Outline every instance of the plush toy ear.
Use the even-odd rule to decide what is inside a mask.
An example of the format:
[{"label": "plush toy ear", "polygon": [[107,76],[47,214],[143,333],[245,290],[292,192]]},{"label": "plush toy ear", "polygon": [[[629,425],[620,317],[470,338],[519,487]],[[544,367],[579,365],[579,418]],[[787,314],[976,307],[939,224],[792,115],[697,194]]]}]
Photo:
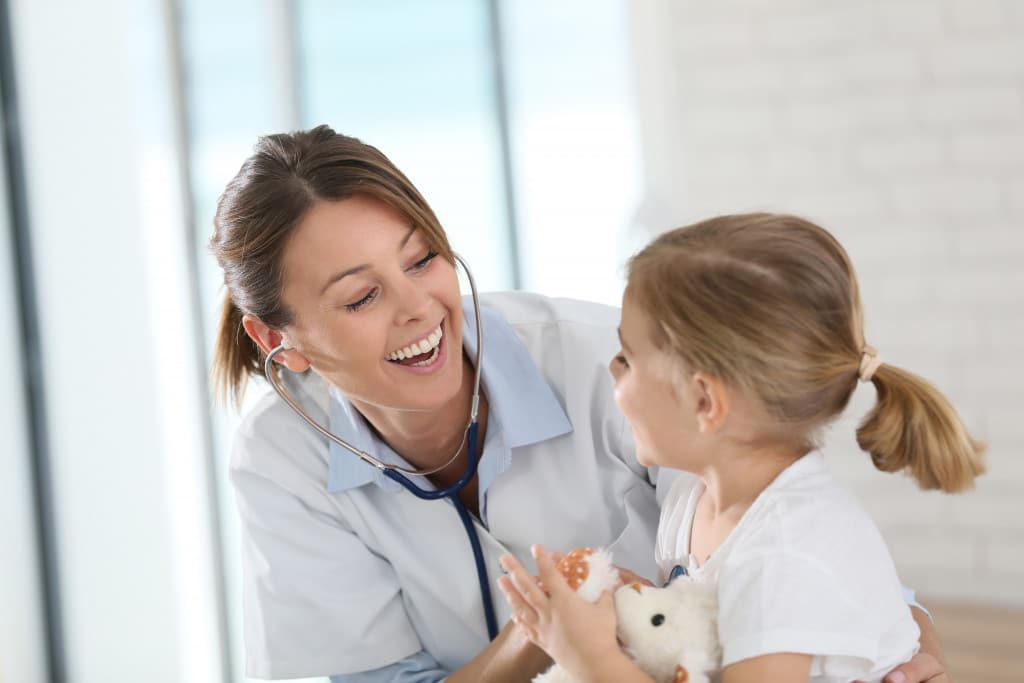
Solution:
[{"label": "plush toy ear", "polygon": [[686,683],[689,679],[689,675],[687,669],[680,664],[676,664],[675,673],[673,678],[672,683]]},{"label": "plush toy ear", "polygon": [[562,573],[570,587],[574,590],[584,599],[592,603],[597,601],[603,591],[614,589],[618,582],[618,573],[613,564],[610,553],[602,549],[581,548],[570,551],[557,565],[557,569]]}]

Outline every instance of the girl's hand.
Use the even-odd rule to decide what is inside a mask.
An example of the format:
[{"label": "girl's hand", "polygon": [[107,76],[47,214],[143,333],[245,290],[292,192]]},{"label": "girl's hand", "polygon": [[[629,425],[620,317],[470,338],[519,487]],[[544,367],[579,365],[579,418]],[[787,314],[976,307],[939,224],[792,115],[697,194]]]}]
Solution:
[{"label": "girl's hand", "polygon": [[628,569],[620,567],[615,567],[619,575],[620,585],[629,585],[634,583],[638,583],[645,586],[654,587],[654,584],[649,580],[635,573]]},{"label": "girl's hand", "polygon": [[534,579],[512,555],[504,555],[500,560],[508,575],[497,580],[512,609],[512,618],[524,631],[530,640],[546,652],[566,670],[580,678],[587,678],[589,672],[600,666],[598,662],[611,653],[620,653],[616,638],[616,622],[613,599],[609,593],[604,593],[596,604],[587,603],[572,590],[556,568],[551,556],[541,546],[533,546],[532,553],[537,562],[540,579],[547,591],[547,595]]}]

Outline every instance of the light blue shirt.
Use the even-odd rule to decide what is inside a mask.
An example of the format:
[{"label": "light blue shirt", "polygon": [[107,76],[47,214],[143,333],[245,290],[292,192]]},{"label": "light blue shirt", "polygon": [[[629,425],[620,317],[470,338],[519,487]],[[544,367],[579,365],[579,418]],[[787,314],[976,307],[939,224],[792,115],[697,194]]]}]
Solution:
[{"label": "light blue shirt", "polygon": [[[529,354],[506,320],[490,308],[481,307],[481,319],[485,343],[481,383],[489,404],[488,429],[478,471],[481,521],[486,525],[486,493],[493,481],[510,465],[513,448],[547,440],[570,432],[572,427],[560,404]],[[391,665],[370,671],[332,676],[331,683],[437,683],[449,675],[428,652],[421,651]],[[331,430],[357,447],[390,464],[409,465],[372,432],[364,419],[344,397],[332,389]],[[387,491],[402,491],[402,486],[332,442],[330,453],[329,488],[332,492],[341,491],[371,483]],[[463,346],[469,358],[475,358],[477,340],[474,314],[471,302],[464,304]],[[424,477],[416,477],[416,484],[428,490],[435,487]],[[503,439],[493,438],[502,433]]]}]

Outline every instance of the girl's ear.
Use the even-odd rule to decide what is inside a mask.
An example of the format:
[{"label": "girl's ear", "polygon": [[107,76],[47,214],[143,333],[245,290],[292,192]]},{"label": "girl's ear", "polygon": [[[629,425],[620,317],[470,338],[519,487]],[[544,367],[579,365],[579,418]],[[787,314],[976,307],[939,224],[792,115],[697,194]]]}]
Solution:
[{"label": "girl's ear", "polygon": [[717,378],[698,371],[691,380],[691,387],[695,399],[697,424],[700,432],[705,433],[714,433],[721,429],[725,422],[731,408],[727,389],[723,382]]},{"label": "girl's ear", "polygon": [[273,349],[285,342],[287,350],[276,355],[274,360],[293,372],[303,372],[311,366],[308,359],[286,342],[282,333],[269,327],[258,318],[252,315],[246,314],[243,318],[243,327],[248,336],[256,343],[265,354],[269,354]]}]

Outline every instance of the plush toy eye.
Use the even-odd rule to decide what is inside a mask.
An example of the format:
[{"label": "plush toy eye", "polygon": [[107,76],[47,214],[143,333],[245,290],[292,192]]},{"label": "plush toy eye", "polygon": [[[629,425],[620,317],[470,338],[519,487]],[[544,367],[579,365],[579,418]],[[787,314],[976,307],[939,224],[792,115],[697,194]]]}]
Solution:
[{"label": "plush toy eye", "polygon": [[664,623],[665,619],[664,615],[659,613],[652,616],[651,621],[652,625],[656,627],[661,625]]}]

